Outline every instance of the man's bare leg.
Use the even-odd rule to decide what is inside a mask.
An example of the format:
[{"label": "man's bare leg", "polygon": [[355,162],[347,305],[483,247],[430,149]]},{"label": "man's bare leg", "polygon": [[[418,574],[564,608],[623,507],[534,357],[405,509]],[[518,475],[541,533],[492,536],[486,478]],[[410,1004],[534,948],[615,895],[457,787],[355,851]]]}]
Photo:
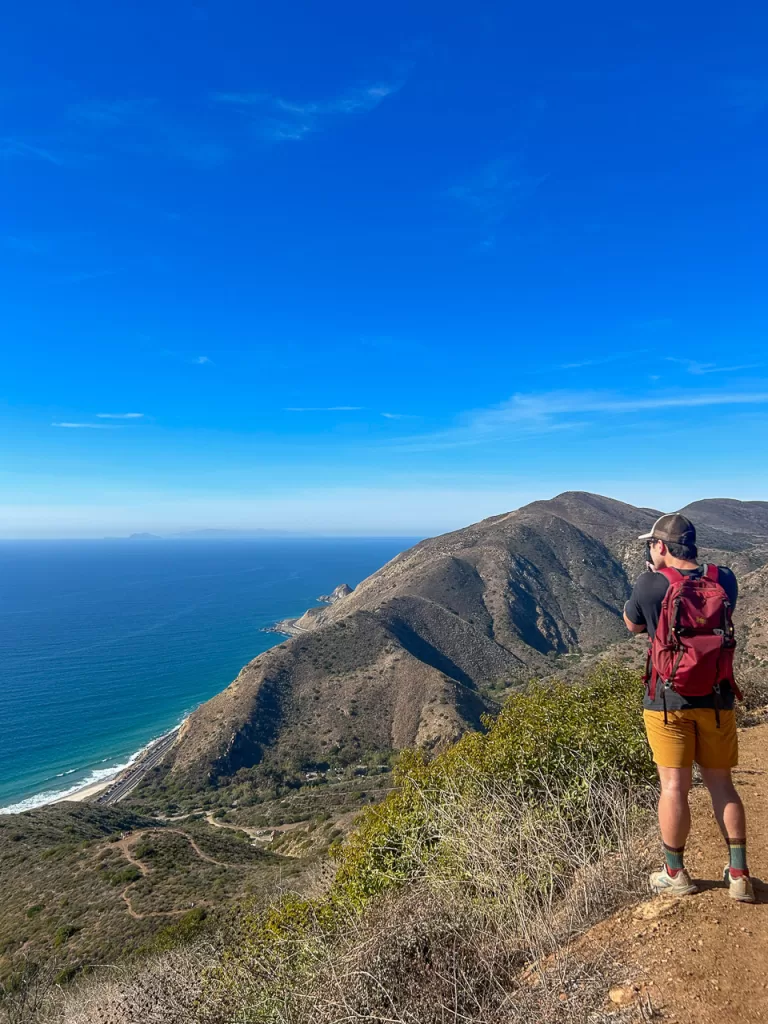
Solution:
[{"label": "man's bare leg", "polygon": [[658,807],[658,817],[662,840],[665,846],[674,849],[682,849],[685,845],[691,828],[691,819],[688,799],[692,783],[692,768],[669,768],[657,766],[661,785],[661,794]]},{"label": "man's bare leg", "polygon": [[730,769],[708,769],[700,768],[701,775],[710,795],[715,817],[726,842],[731,838],[746,839],[746,818],[743,803],[733,783]]},{"label": "man's bare leg", "polygon": [[658,809],[659,824],[664,847],[665,865],[662,870],[651,874],[650,883],[653,892],[677,895],[686,895],[696,892],[697,888],[685,869],[683,861],[684,847],[690,831],[691,820],[688,798],[692,782],[692,768],[668,768],[657,766],[661,785],[661,793]]},{"label": "man's bare leg", "polygon": [[746,817],[742,801],[733,783],[730,769],[705,769],[701,768],[702,777],[709,791],[715,816],[722,833],[728,845],[729,855],[729,862],[725,878],[729,884],[729,893],[732,898],[741,902],[751,903],[755,901],[754,891],[749,875],[746,856]]}]

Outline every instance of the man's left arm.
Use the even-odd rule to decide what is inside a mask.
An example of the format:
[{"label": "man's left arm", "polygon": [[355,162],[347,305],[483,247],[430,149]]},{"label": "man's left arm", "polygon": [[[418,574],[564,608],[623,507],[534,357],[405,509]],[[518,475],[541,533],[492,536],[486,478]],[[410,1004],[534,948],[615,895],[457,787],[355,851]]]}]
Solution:
[{"label": "man's left arm", "polygon": [[634,634],[641,634],[647,632],[647,626],[643,624],[639,624],[632,621],[628,616],[627,611],[625,606],[623,617],[625,625],[630,632]]},{"label": "man's left arm", "polygon": [[642,575],[635,584],[631,596],[624,606],[623,615],[624,622],[628,630],[634,634],[639,634],[647,632],[647,626],[645,616],[643,612],[639,592],[642,588],[643,578],[646,574]]}]

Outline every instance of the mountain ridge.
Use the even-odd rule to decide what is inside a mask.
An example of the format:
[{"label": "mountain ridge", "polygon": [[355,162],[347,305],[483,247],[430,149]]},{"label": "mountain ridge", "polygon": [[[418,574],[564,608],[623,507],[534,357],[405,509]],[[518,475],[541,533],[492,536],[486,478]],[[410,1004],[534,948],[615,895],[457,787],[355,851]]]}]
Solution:
[{"label": "mountain ridge", "polygon": [[[296,769],[336,761],[347,765],[374,751],[394,751],[411,745],[439,750],[467,729],[479,727],[483,713],[494,708],[493,687],[506,688],[532,675],[551,674],[559,657],[595,654],[627,639],[620,613],[635,577],[644,567],[642,544],[636,540],[662,513],[586,492],[571,491],[421,542],[396,556],[340,599],[310,610],[294,621],[296,635],[250,661],[226,689],[195,711],[186,721],[161,770],[181,784],[211,785],[256,769]],[[768,561],[768,504],[709,499],[686,507],[702,511],[702,555],[717,562],[729,561],[742,576],[758,571],[753,588],[745,587],[745,615],[753,617],[765,584],[759,571]],[[762,633],[752,625],[750,632],[761,645]]]}]

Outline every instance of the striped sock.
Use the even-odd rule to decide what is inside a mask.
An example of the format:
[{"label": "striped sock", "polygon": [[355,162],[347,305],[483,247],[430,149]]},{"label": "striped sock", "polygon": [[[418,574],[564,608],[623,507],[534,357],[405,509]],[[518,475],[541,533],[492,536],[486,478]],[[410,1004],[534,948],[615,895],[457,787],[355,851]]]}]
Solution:
[{"label": "striped sock", "polygon": [[667,873],[673,878],[676,876],[679,871],[683,869],[684,865],[683,856],[684,858],[684,847],[676,848],[671,847],[663,843],[664,854]]},{"label": "striped sock", "polygon": [[727,840],[729,851],[729,873],[731,878],[737,878],[750,875],[747,868],[746,851],[746,839],[733,839],[729,837]]}]

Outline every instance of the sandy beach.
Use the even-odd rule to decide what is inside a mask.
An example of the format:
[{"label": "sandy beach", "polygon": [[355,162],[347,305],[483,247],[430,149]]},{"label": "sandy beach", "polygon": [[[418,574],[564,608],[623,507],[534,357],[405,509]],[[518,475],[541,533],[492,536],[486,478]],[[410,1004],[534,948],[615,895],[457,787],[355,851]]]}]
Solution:
[{"label": "sandy beach", "polygon": [[72,802],[80,802],[88,800],[96,796],[110,786],[119,772],[117,772],[115,776],[83,787],[75,792],[54,801],[53,803]]}]

